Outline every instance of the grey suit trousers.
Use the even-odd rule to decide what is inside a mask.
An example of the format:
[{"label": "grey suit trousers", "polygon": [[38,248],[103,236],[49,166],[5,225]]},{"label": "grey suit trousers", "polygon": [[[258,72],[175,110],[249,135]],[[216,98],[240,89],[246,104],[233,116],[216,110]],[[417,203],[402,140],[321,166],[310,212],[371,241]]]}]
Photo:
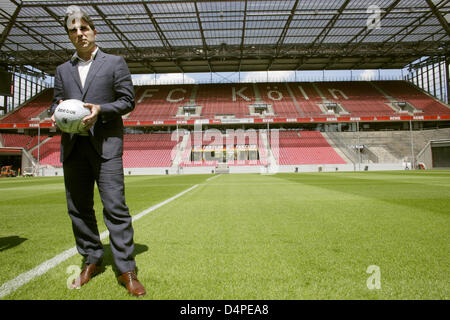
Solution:
[{"label": "grey suit trousers", "polygon": [[110,233],[110,245],[115,265],[121,274],[131,270],[135,270],[133,233],[132,220],[125,199],[124,177],[122,166],[122,157],[115,157],[111,159],[103,159],[93,147],[88,137],[78,136],[73,149],[69,156],[63,163],[64,175],[68,212],[71,219],[78,252],[84,257],[86,263],[100,265],[103,259],[104,251],[100,238],[94,208],[94,186],[96,182],[103,206],[103,215],[104,221]]}]

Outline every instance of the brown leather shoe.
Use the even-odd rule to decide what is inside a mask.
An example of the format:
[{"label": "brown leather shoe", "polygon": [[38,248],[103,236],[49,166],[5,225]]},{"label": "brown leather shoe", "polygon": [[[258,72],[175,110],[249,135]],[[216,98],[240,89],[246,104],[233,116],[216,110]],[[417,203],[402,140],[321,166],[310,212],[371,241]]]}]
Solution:
[{"label": "brown leather shoe", "polygon": [[102,269],[101,266],[98,266],[94,264],[85,264],[85,265],[82,271],[77,279],[73,281],[72,286],[71,284],[71,289],[78,289],[85,284],[90,281],[91,278],[100,273]]},{"label": "brown leather shoe", "polygon": [[121,274],[118,278],[119,283],[123,285],[127,288],[129,294],[131,294],[138,297],[143,296],[147,293],[144,287],[139,281],[137,278],[135,271],[134,270]]}]

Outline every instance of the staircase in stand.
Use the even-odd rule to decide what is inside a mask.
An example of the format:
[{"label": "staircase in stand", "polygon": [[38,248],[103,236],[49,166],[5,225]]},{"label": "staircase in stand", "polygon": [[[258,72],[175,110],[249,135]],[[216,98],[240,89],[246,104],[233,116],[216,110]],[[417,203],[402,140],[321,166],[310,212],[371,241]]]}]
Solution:
[{"label": "staircase in stand", "polygon": [[229,168],[227,164],[228,163],[218,163],[218,165],[216,167],[216,173],[218,174],[225,173],[229,173]]}]

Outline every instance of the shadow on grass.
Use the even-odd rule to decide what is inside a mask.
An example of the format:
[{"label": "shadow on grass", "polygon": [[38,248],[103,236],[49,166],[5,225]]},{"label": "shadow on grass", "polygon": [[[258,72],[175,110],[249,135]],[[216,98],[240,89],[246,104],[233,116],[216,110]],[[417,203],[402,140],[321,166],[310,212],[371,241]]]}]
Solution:
[{"label": "shadow on grass", "polygon": [[[120,275],[118,270],[115,265],[112,254],[110,244],[103,244],[104,251],[104,255],[102,265],[102,269],[101,274],[105,271],[108,266],[111,266],[116,275],[118,276]],[[148,251],[148,246],[146,245],[135,243],[134,246],[135,248],[133,256],[134,257],[137,255],[145,252]],[[84,258],[81,265],[81,268],[83,268],[85,262]],[[138,265],[136,268],[136,273],[138,273]]]},{"label": "shadow on grass", "polygon": [[0,252],[10,249],[19,245],[25,241],[29,239],[25,238],[21,238],[20,236],[9,236],[7,237],[1,237],[0,240]]}]

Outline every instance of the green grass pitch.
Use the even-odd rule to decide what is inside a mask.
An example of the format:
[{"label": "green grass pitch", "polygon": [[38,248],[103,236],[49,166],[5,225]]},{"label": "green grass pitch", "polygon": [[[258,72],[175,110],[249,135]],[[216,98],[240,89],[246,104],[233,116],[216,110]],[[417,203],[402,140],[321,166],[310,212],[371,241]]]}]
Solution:
[{"label": "green grass pitch", "polygon": [[[138,276],[149,292],[143,299],[384,299],[449,299],[450,260],[449,256],[450,234],[450,171],[407,171],[401,172],[355,172],[260,175],[256,174],[156,176],[126,176],[126,198],[131,214],[135,215],[195,185],[194,189],[134,222],[136,254]],[[41,178],[0,178],[0,286],[75,245],[67,210],[62,177]],[[68,290],[67,283],[72,266],[81,266],[81,257],[77,254],[7,295],[2,299],[132,299],[116,281],[108,241],[106,237],[104,271],[80,290]],[[96,192],[96,211],[100,232],[105,231],[100,200]]]}]

